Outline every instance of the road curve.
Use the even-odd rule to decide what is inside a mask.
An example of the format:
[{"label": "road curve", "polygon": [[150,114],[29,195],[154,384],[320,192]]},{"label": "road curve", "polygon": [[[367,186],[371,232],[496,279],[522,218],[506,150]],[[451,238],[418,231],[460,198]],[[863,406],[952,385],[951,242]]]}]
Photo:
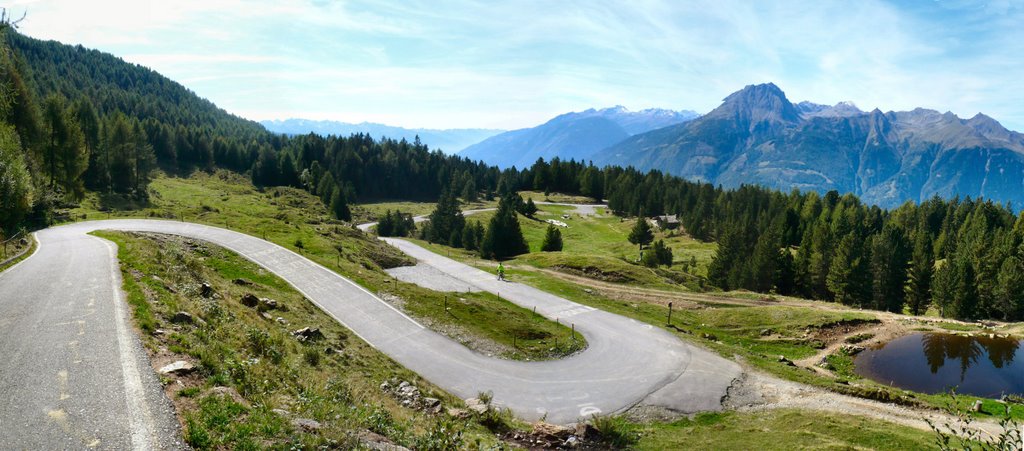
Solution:
[{"label": "road curve", "polygon": [[[99,229],[167,233],[205,240],[229,249],[279,275],[334,318],[372,345],[403,365],[453,394],[466,398],[483,391],[492,391],[496,404],[509,408],[524,419],[546,418],[553,423],[569,423],[592,414],[619,412],[641,402],[669,407],[686,412],[717,409],[731,382],[741,373],[736,364],[681,341],[666,332],[621,316],[583,306],[521,284],[496,281],[491,275],[432,253],[402,239],[389,241],[416,258],[478,288],[497,293],[507,299],[564,322],[572,322],[590,343],[586,350],[563,360],[539,362],[507,361],[484,356],[426,328],[351,281],[291,251],[255,237],[215,227],[171,221],[126,219],[78,223],[49,229],[36,233],[42,249],[31,259],[35,265],[15,268],[0,279],[0,299],[7,299],[12,284],[6,279],[40,280],[47,265],[62,265],[71,256],[77,268],[110,268],[112,256],[106,243],[85,233]],[[83,298],[82,288],[90,284],[107,285],[119,282],[107,269],[100,273],[65,271],[55,280],[76,298]],[[0,424],[6,424],[12,411],[0,410]],[[74,312],[65,312],[53,321],[70,321]],[[115,296],[99,294],[96,301],[109,303]],[[48,343],[60,343],[67,338],[57,337]],[[26,288],[22,296],[33,297]],[[104,380],[98,373],[93,380]],[[52,248],[60,251],[43,253]]]}]

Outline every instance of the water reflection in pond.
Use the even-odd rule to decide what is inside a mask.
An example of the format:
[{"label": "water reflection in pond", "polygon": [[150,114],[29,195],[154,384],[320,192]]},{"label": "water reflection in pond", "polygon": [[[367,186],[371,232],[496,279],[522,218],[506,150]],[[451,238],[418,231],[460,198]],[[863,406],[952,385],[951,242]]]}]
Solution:
[{"label": "water reflection in pond", "polygon": [[970,337],[941,333],[920,333],[904,336],[879,346],[867,349],[855,358],[855,373],[881,383],[924,393],[940,393],[956,386],[957,392],[985,397],[996,398],[1004,394],[1024,394],[1024,351],[1020,350],[1021,340],[986,336]]}]

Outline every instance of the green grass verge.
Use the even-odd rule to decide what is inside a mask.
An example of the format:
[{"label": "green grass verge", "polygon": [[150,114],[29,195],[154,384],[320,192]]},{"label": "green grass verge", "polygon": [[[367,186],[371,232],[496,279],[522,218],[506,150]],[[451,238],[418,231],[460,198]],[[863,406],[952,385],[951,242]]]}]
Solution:
[{"label": "green grass verge", "polygon": [[[381,269],[413,263],[411,259],[390,246],[339,221],[331,220],[319,199],[301,190],[281,187],[258,191],[246,177],[226,171],[219,171],[213,174],[198,172],[188,178],[158,177],[150,184],[151,200],[143,206],[114,197],[102,197],[92,193],[69,215],[77,219],[101,219],[127,217],[141,217],[179,219],[233,229],[277,243],[349,278],[373,292],[397,296],[403,308],[412,316],[439,331],[467,345],[505,358],[539,360],[556,358],[573,353],[586,344],[580,336],[575,342],[577,346],[565,345],[560,338],[558,347],[553,347],[554,337],[570,338],[570,329],[534,315],[529,311],[497,297],[485,294],[448,294],[436,292],[410,284],[397,283]],[[450,310],[446,314],[444,307],[446,296]]]},{"label": "green grass verge", "polygon": [[[661,239],[673,250],[674,266],[655,270],[634,263],[638,257],[638,248],[626,239],[636,219],[624,219],[600,212],[596,215],[582,216],[572,212],[576,207],[555,205],[538,205],[539,210],[532,219],[521,215],[519,221],[524,235],[532,252],[511,261],[542,267],[554,267],[572,272],[587,268],[608,267],[611,273],[607,280],[618,283],[670,290],[699,290],[697,276],[703,277],[717,247],[716,243],[704,243],[673,231],[656,231],[655,239]],[[569,227],[559,229],[562,235],[564,246],[562,252],[539,253],[550,219],[565,222]],[[494,213],[483,212],[466,217],[468,222],[479,221],[486,225]],[[682,269],[682,263],[696,262],[696,266],[685,273]]]},{"label": "green grass verge", "polygon": [[[359,445],[356,436],[362,431],[373,431],[403,445],[422,447],[435,439],[439,426],[462,432],[462,443],[496,444],[495,436],[473,419],[463,421],[406,408],[377,387],[384,381],[394,378],[415,382],[425,395],[441,399],[444,405],[457,406],[462,403],[390,360],[331,319],[282,280],[236,254],[216,246],[190,240],[111,232],[96,232],[97,236],[116,242],[126,292],[144,343],[157,361],[187,359],[198,363],[198,377],[179,378],[183,385],[169,384],[167,389],[182,413],[185,439],[199,449],[350,448]],[[285,308],[270,310],[271,319],[265,319],[257,309],[244,306],[238,301],[246,292],[276,300]],[[288,331],[306,327],[319,327],[325,338],[306,344],[295,339]],[[307,431],[292,424],[293,418],[308,418],[322,423],[318,432]],[[171,325],[170,318],[181,310],[196,317],[195,324]],[[204,299],[197,290],[202,281],[210,284],[218,296]],[[255,283],[242,287],[231,282],[240,277]]]},{"label": "green grass verge", "polygon": [[[1,265],[0,266],[0,273],[10,268],[29,257],[35,252],[38,245],[34,235],[29,235],[28,239],[29,245],[21,255]],[[10,255],[21,250],[10,251]]]},{"label": "green grass verge", "polygon": [[690,449],[697,450],[789,450],[894,449],[904,450],[929,448],[935,437],[929,432],[859,416],[784,409],[754,412],[735,412],[700,414],[693,419],[686,419],[666,424],[658,424],[636,428],[641,437],[635,448],[643,450]]}]

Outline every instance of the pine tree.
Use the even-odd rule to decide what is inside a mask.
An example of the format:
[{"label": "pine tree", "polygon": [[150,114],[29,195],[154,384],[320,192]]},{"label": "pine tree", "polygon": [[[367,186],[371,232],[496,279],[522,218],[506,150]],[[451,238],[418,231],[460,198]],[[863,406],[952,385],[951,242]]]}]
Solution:
[{"label": "pine tree", "polygon": [[742,256],[742,248],[743,244],[738,230],[732,229],[727,229],[721,237],[714,255],[708,267],[708,278],[711,284],[723,290],[727,291],[736,288],[730,282],[732,278],[731,274]]},{"label": "pine tree", "polygon": [[864,304],[869,292],[869,282],[868,265],[864,262],[863,245],[855,233],[849,233],[843,237],[831,263],[830,269],[826,278],[827,285],[835,300],[845,305],[851,305],[860,306]]},{"label": "pine tree", "polygon": [[490,221],[480,246],[482,257],[500,260],[528,252],[529,248],[524,238],[516,215],[514,198],[519,196],[511,192],[500,200],[497,211]]},{"label": "pine tree", "polygon": [[546,230],[545,236],[541,247],[541,251],[546,252],[557,252],[563,250],[563,243],[560,230],[552,224],[549,224]]},{"label": "pine tree", "polygon": [[912,315],[917,315],[926,311],[932,295],[931,290],[932,278],[934,270],[934,259],[931,252],[931,244],[926,230],[919,230],[916,235],[911,263],[908,269],[907,284],[905,289],[906,301]]},{"label": "pine tree", "polygon": [[466,250],[474,251],[478,249],[478,242],[474,226],[467,224],[463,229],[461,242],[463,246]]},{"label": "pine tree", "polygon": [[671,248],[666,245],[663,240],[657,240],[651,248],[651,252],[654,256],[656,263],[665,266],[671,266],[673,261],[673,253]]},{"label": "pine tree", "polygon": [[873,308],[898,313],[902,312],[905,302],[906,293],[904,289],[906,284],[908,253],[903,232],[896,227],[886,226],[881,233],[872,237],[870,253],[872,298]]},{"label": "pine tree", "polygon": [[780,248],[780,235],[773,229],[761,235],[754,246],[753,255],[746,262],[748,266],[743,287],[757,292],[768,292],[774,289],[779,268]]},{"label": "pine tree", "polygon": [[642,214],[638,218],[628,237],[628,241],[634,245],[638,245],[638,249],[642,257],[643,246],[650,244],[653,241],[654,235],[649,224]]},{"label": "pine tree", "polygon": [[1005,259],[999,271],[996,292],[996,310],[1002,314],[1002,319],[1006,321],[1019,321],[1024,318],[1024,262],[1018,256],[1014,255]]},{"label": "pine tree", "polygon": [[536,206],[531,197],[526,202],[522,207],[521,213],[526,216],[531,218],[535,215],[538,210],[537,206]]},{"label": "pine tree", "polygon": [[975,269],[970,259],[966,256],[959,256],[954,260],[953,269],[953,273],[955,282],[953,296],[953,316],[958,319],[965,320],[971,320],[977,318],[979,313],[979,298],[977,288],[975,281],[976,275]]},{"label": "pine tree", "polygon": [[465,219],[459,207],[459,203],[453,192],[446,186],[442,191],[434,210],[429,216],[430,226],[430,232],[428,237],[428,241],[441,244],[452,245],[453,239],[460,242],[462,230],[465,224]]},{"label": "pine tree", "polygon": [[332,216],[336,219],[344,221],[351,221],[351,213],[344,195],[342,195],[340,188],[335,188],[335,189],[331,196],[330,209]]},{"label": "pine tree", "polygon": [[470,178],[465,184],[462,193],[462,198],[467,202],[474,202],[478,200],[478,196],[477,187],[474,181]]},{"label": "pine tree", "polygon": [[44,166],[50,178],[51,188],[59,185],[63,188],[66,195],[73,199],[80,199],[84,193],[84,187],[81,176],[87,167],[89,158],[84,135],[79,125],[65,104],[63,98],[52,95],[46,99],[44,111],[45,139],[43,158]]},{"label": "pine tree", "polygon": [[390,210],[387,210],[385,214],[379,219],[377,226],[377,232],[378,236],[385,237],[395,236],[395,221]]}]

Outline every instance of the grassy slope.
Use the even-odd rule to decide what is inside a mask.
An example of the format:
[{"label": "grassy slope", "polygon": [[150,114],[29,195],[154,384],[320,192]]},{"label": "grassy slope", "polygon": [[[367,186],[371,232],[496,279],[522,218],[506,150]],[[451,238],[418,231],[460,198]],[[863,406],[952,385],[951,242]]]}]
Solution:
[{"label": "grassy slope", "polygon": [[[12,267],[30,256],[35,252],[37,245],[34,235],[29,235],[28,238],[29,243],[27,247],[21,255],[11,260],[0,266],[0,272]],[[8,256],[15,254],[22,251],[22,247],[16,247],[13,245],[9,245]],[[0,257],[0,261],[5,260],[10,257]]]},{"label": "grassy slope", "polygon": [[[377,388],[383,381],[393,378],[416,382],[425,395],[441,398],[446,406],[460,403],[370,347],[302,297],[284,281],[232,252],[207,244],[178,239],[167,240],[117,232],[97,232],[118,244],[125,289],[146,347],[154,354],[155,365],[182,358],[200,363],[199,377],[180,377],[181,384],[168,385],[169,394],[182,409],[186,440],[197,448],[230,448],[243,449],[329,446],[347,448],[355,446],[355,434],[368,429],[406,445],[427,445],[451,419],[407,409]],[[245,293],[275,299],[288,309],[268,311],[275,320],[264,319],[256,309],[243,306],[238,300]],[[492,442],[494,437],[473,421],[456,423],[456,428],[465,431],[466,440]],[[319,342],[303,344],[293,338],[288,331],[308,326],[320,328],[326,337]],[[319,433],[307,433],[289,423],[291,418],[309,418],[323,423]],[[169,320],[177,311],[187,311],[203,321],[194,325],[172,325]],[[201,282],[210,282],[220,299],[205,299],[197,294]],[[225,396],[211,389],[219,386],[230,387],[242,397]],[[237,286],[230,281],[241,277],[256,283],[251,286]],[[281,324],[275,317],[282,317],[288,324]]]},{"label": "grassy slope", "polygon": [[899,449],[903,450],[927,448],[933,439],[932,433],[872,420],[863,417],[784,409],[769,411],[744,413],[732,412],[697,415],[693,420],[685,419],[672,423],[639,429],[642,438],[637,445],[638,449],[662,450],[669,449],[729,450],[810,449]]},{"label": "grassy slope", "polygon": [[[467,344],[483,343],[482,348],[503,350],[500,354],[507,358],[539,360],[565,355],[576,351],[569,346],[551,350],[551,336],[569,337],[569,328],[535,316],[527,310],[487,293],[448,295],[403,283],[397,283],[380,268],[412,263],[410,259],[393,248],[350,227],[329,219],[321,201],[303,191],[290,188],[272,188],[260,193],[245,177],[224,171],[210,175],[198,172],[188,179],[159,177],[150,185],[151,199],[149,205],[134,205],[90,195],[79,208],[69,212],[77,219],[100,219],[123,217],[175,218],[229,228],[264,238],[297,252],[326,267],[334,270],[374,292],[392,294],[404,300],[404,309],[432,327]],[[450,297],[449,313],[444,312],[445,296]]]},{"label": "grassy slope", "polygon": [[[668,269],[663,268],[656,270],[632,264],[638,256],[638,248],[626,240],[635,220],[621,220],[617,217],[605,214],[593,216],[580,216],[572,212],[574,207],[551,205],[540,205],[534,220],[520,215],[520,222],[523,232],[532,252],[512,260],[511,264],[521,263],[542,268],[558,268],[577,273],[595,269],[604,274],[599,275],[609,281],[645,287],[672,290],[691,290],[696,288],[698,282],[695,278],[681,271],[679,263],[695,260],[698,264],[691,272],[695,275],[704,276],[716,248],[715,243],[704,243],[676,233],[656,232],[656,239],[664,239],[667,246],[673,250],[675,266]],[[566,222],[569,227],[560,229],[565,245],[562,253],[539,253],[547,227],[546,219],[553,219]],[[494,213],[484,212],[467,217],[468,222],[479,221],[486,225]],[[683,281],[686,285],[680,285],[672,281]],[[562,217],[566,214],[570,215],[568,219]]]},{"label": "grassy slope", "polygon": [[[778,362],[779,355],[793,360],[815,355],[820,345],[802,334],[805,330],[844,320],[876,318],[873,313],[866,311],[834,311],[803,307],[776,306],[758,307],[733,307],[705,302],[705,308],[694,310],[675,310],[673,316],[674,332],[683,339],[697,341],[727,357],[740,356],[749,364],[776,376],[852,395],[886,399],[909,397],[910,401],[941,408],[950,405],[948,396],[906,392],[843,372],[840,381]],[[562,230],[566,250],[556,253],[536,253],[546,224],[520,217],[521,225],[534,253],[521,256],[511,261],[546,268],[559,265],[574,267],[596,266],[602,268],[601,279],[611,273],[624,274],[630,279],[628,284],[671,291],[687,290],[648,269],[623,261],[624,252],[636,251],[625,239],[633,223],[613,217],[580,218],[574,215],[567,222],[571,227]],[[535,270],[509,269],[509,277],[571,300],[660,326],[665,326],[668,310],[663,304],[629,303],[603,296],[597,291]],[[696,242],[684,237],[665,239],[674,250],[676,263],[692,254],[698,258],[698,273],[703,274],[714,253],[714,244]],[[435,252],[449,255],[489,271],[493,264],[479,260],[470,252],[420,242]],[[538,219],[559,216],[573,207],[539,206],[546,212],[537,214]],[[985,412],[1002,412],[1002,406],[995,401],[982,399]],[[714,293],[724,297],[765,298],[757,293]],[[965,411],[977,398],[959,395],[957,406]],[[1024,419],[1024,406],[1013,405],[1010,414],[1017,419]],[[772,337],[766,338],[759,336],[762,329],[771,329]],[[841,366],[848,357],[838,356],[833,361]],[[487,220],[489,212],[471,218]],[[853,386],[841,382],[856,382]]]}]

